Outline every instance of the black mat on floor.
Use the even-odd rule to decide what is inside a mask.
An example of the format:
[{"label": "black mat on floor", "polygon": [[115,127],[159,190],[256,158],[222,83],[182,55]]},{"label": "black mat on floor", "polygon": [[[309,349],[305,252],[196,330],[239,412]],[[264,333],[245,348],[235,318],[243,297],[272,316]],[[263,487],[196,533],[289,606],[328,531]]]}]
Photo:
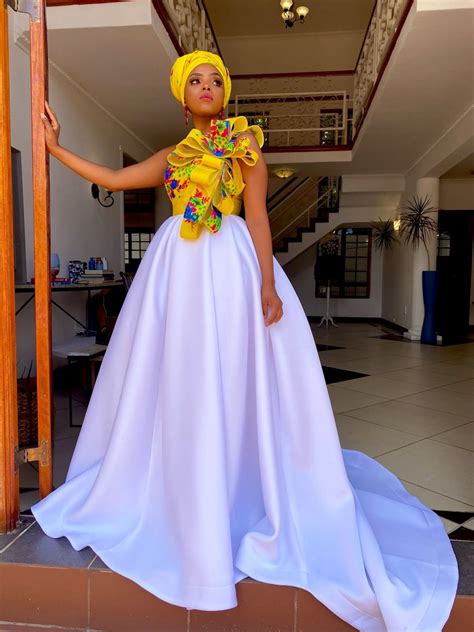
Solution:
[{"label": "black mat on floor", "polygon": [[326,382],[326,384],[329,384],[346,380],[354,379],[370,375],[357,372],[336,368],[334,367],[323,366],[322,367]]}]

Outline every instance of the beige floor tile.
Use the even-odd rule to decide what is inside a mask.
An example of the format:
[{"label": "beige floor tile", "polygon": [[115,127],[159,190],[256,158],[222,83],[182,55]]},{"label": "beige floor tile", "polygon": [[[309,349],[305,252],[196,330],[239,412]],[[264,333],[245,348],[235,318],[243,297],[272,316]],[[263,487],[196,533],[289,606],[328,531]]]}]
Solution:
[{"label": "beige floor tile", "polygon": [[335,419],[342,448],[361,451],[372,457],[375,457],[398,448],[420,440],[416,435],[401,432],[341,414],[336,414]]},{"label": "beige floor tile", "polygon": [[474,422],[471,422],[464,425],[431,437],[434,440],[474,451]]},{"label": "beige floor tile", "polygon": [[474,407],[473,398],[464,394],[446,390],[442,387],[433,389],[399,398],[399,401],[403,401],[432,409],[439,410],[466,417],[468,419],[474,419]]},{"label": "beige floor tile", "polygon": [[404,486],[410,493],[416,497],[427,506],[434,510],[457,511],[461,511],[470,512],[474,511],[474,506],[435,492],[400,478],[400,480]]},{"label": "beige floor tile", "polygon": [[457,376],[461,379],[463,378],[466,379],[474,377],[474,367],[464,362],[460,363],[456,361],[453,362],[450,361],[446,362],[440,362],[431,364],[428,368],[433,371],[442,373],[446,373],[450,375]]},{"label": "beige floor tile", "polygon": [[346,361],[355,359],[364,358],[370,357],[370,352],[365,351],[358,349],[352,349],[346,348],[344,349],[339,349],[323,351],[320,351],[319,354],[322,363],[325,364],[330,360],[341,361]]},{"label": "beige floor tile", "polygon": [[379,356],[370,358],[348,361],[340,364],[340,367],[349,370],[370,374],[378,374],[397,369],[406,369],[420,365],[420,360],[412,358],[390,355],[386,353],[381,353]]},{"label": "beige floor tile", "polygon": [[443,386],[448,390],[450,390],[468,395],[474,396],[474,379],[465,380],[458,382],[454,382]]},{"label": "beige floor tile", "polygon": [[349,416],[358,418],[403,432],[407,432],[423,438],[427,438],[464,425],[469,422],[463,417],[417,405],[411,404],[398,399],[388,401],[354,410],[347,413]]},{"label": "beige floor tile", "polygon": [[474,454],[467,450],[427,439],[401,448],[377,458],[377,460],[399,477],[436,492],[472,505],[474,504],[474,492],[472,482],[472,474],[474,470]]},{"label": "beige floor tile", "polygon": [[469,521],[464,522],[462,526],[471,530],[474,530],[474,517],[473,517],[468,520]]},{"label": "beige floor tile", "polygon": [[371,376],[346,380],[337,383],[338,387],[344,388],[376,395],[390,399],[395,399],[407,395],[419,392],[430,388],[422,385],[388,379],[384,377],[376,375],[377,376]]},{"label": "beige floor tile", "polygon": [[418,384],[432,388],[448,385],[452,383],[459,383],[459,377],[441,373],[430,371],[424,366],[420,366],[402,370],[397,370],[384,373],[384,378]]},{"label": "beige floor tile", "polygon": [[328,390],[331,401],[331,403],[334,413],[344,412],[373,404],[379,403],[386,400],[380,397],[346,389],[340,388],[331,384],[328,386]]}]

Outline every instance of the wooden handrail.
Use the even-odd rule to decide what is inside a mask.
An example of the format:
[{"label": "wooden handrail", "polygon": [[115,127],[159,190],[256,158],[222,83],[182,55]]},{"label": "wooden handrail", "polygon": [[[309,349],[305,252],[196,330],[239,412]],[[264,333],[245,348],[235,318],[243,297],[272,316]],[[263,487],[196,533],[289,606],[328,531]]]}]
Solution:
[{"label": "wooden handrail", "polygon": [[15,459],[15,449],[18,445],[18,434],[16,350],[15,305],[14,257],[11,146],[9,76],[8,7],[3,2],[0,11],[0,172],[1,176],[0,223],[0,269],[2,276],[0,287],[0,315],[2,326],[2,343],[0,347],[0,533],[11,531],[16,527],[16,522],[19,516],[19,471]]}]

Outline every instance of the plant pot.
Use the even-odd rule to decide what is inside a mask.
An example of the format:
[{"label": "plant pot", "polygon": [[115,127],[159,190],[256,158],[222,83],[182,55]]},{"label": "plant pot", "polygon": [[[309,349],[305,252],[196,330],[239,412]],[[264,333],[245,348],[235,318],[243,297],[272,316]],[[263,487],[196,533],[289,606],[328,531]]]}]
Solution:
[{"label": "plant pot", "polygon": [[438,271],[422,271],[422,280],[424,311],[424,318],[421,333],[420,342],[424,344],[437,344],[436,325],[436,300],[438,284]]}]

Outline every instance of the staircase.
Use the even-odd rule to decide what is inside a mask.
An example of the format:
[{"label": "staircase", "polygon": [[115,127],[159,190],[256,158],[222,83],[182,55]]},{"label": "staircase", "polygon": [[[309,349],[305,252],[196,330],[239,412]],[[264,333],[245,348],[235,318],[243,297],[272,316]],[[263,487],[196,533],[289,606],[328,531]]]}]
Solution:
[{"label": "staircase", "polygon": [[[273,203],[269,207],[269,217],[274,253],[281,253],[288,252],[288,247],[291,242],[300,242],[304,233],[313,233],[317,223],[328,223],[330,214],[339,212],[339,197],[341,182],[341,177],[333,176],[322,176],[317,178],[309,177],[303,178],[293,186],[283,187],[278,193],[273,196]],[[294,184],[295,178],[290,184]]]}]

